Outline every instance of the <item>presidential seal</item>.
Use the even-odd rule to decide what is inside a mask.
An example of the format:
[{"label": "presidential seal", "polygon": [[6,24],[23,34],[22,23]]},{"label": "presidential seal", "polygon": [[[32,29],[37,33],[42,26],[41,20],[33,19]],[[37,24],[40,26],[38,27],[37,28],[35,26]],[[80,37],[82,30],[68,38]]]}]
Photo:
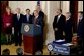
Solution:
[{"label": "presidential seal", "polygon": [[24,26],[24,31],[27,32],[29,31],[29,26],[27,25]]},{"label": "presidential seal", "polygon": [[49,51],[52,51],[53,49],[53,47],[50,43],[48,46]]}]

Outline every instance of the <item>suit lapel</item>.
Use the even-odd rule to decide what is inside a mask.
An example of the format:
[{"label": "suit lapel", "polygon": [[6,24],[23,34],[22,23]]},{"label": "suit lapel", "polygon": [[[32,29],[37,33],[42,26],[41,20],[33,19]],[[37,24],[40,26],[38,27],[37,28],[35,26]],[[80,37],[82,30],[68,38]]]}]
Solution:
[{"label": "suit lapel", "polygon": [[20,21],[21,15],[20,13],[19,18],[19,20],[16,13],[17,20]]}]

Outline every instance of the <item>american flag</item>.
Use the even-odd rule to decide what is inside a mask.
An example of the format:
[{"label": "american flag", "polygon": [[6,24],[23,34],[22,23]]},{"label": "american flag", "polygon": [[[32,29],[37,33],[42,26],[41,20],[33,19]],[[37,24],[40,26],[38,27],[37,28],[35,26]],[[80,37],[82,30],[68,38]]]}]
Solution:
[{"label": "american flag", "polygon": [[40,1],[37,1],[37,5],[41,6],[40,5]]}]

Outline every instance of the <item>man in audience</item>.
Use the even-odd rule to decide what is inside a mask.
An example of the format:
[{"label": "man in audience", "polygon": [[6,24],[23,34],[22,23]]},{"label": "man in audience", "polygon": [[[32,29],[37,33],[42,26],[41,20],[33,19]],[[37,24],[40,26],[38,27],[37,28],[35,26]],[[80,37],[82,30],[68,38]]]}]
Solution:
[{"label": "man in audience", "polygon": [[21,48],[17,48],[16,51],[17,55],[23,55],[23,49]]}]

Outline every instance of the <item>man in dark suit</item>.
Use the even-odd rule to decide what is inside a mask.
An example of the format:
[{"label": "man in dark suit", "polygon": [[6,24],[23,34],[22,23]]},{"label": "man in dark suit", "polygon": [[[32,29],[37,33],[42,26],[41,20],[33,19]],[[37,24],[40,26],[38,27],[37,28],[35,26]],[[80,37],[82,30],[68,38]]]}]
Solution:
[{"label": "man in dark suit", "polygon": [[39,14],[37,10],[34,10],[34,15],[32,21],[33,24],[39,27],[41,27],[41,33],[39,37],[37,43],[38,47],[38,51],[39,49],[42,53],[43,45],[43,19],[40,15],[39,17]]},{"label": "man in dark suit", "polygon": [[63,34],[65,23],[65,17],[62,13],[62,10],[60,9],[57,10],[57,15],[55,16],[53,24],[53,28],[55,33],[55,40],[63,39]]},{"label": "man in dark suit", "polygon": [[23,17],[23,16],[20,12],[20,8],[17,8],[16,11],[17,13],[13,16],[14,22],[14,30],[15,42],[15,46],[19,45],[20,47],[22,43],[22,39],[21,28]]},{"label": "man in dark suit", "polygon": [[83,22],[84,24],[83,12],[79,12],[79,16],[78,14],[79,18],[78,26],[78,30],[77,33],[78,37],[83,38],[84,34],[83,36],[84,32],[83,29],[84,31],[84,26]]},{"label": "man in dark suit", "polygon": [[69,12],[66,13],[66,17],[65,30],[65,39],[67,43],[70,43],[72,40],[73,33],[72,32],[73,22],[71,17],[71,13]]},{"label": "man in dark suit", "polygon": [[27,23],[31,24],[32,22],[32,15],[30,13],[30,9],[26,9],[26,15],[24,15],[23,22],[23,23]]},{"label": "man in dark suit", "polygon": [[37,5],[36,8],[37,12],[38,10],[39,16],[41,16],[44,20],[44,14],[40,7],[40,5]]},{"label": "man in dark suit", "polygon": [[[80,45],[79,49],[80,48],[81,51],[83,48],[83,43],[84,31],[84,23],[83,12],[81,10],[78,14],[78,18],[79,20],[77,30],[78,28],[77,33],[77,35],[79,40],[78,43]],[[83,54],[83,50],[82,53],[80,54]]]}]

